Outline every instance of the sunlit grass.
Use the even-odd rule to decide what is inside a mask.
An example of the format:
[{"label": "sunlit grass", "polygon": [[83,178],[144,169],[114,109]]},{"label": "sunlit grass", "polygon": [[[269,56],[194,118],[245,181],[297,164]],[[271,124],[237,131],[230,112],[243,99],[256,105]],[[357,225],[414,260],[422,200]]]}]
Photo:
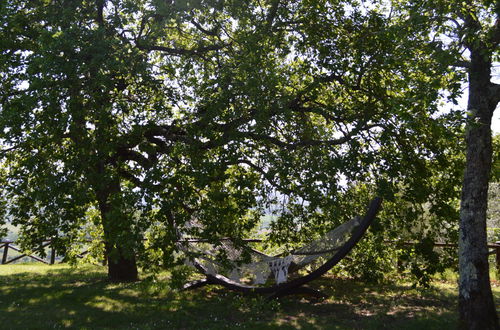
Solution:
[{"label": "sunlit grass", "polygon": [[[453,274],[446,274],[441,278],[437,278],[429,289],[414,288],[404,281],[394,284],[377,285],[330,277],[325,277],[313,283],[314,287],[328,294],[330,298],[321,300],[300,296],[292,296],[276,301],[268,301],[262,296],[241,296],[217,287],[205,288],[187,292],[179,292],[169,287],[164,279],[168,277],[167,273],[135,283],[115,284],[106,280],[106,268],[98,266],[82,266],[75,268],[65,265],[53,265],[30,264],[26,265],[0,265],[0,323],[3,329],[34,329],[57,328],[100,329],[118,328],[123,329],[215,329],[234,328],[267,329],[271,328],[300,329],[350,329],[354,328],[429,329],[455,328],[457,320],[456,306],[457,296],[456,279]],[[495,299],[500,302],[500,289],[494,284]]]}]

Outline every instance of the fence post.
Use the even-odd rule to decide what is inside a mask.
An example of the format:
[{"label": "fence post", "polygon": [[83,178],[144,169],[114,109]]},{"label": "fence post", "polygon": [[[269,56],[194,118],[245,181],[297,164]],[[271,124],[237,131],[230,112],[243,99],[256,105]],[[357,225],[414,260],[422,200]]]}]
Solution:
[{"label": "fence post", "polygon": [[500,241],[496,241],[495,243],[497,246],[495,247],[496,263],[496,279],[499,280],[500,280]]},{"label": "fence post", "polygon": [[55,262],[55,256],[56,258],[55,247],[53,246],[51,248],[51,252],[50,263],[52,266]]},{"label": "fence post", "polygon": [[5,264],[7,260],[9,244],[7,241],[5,244],[4,242],[4,250],[2,260],[2,264]]}]

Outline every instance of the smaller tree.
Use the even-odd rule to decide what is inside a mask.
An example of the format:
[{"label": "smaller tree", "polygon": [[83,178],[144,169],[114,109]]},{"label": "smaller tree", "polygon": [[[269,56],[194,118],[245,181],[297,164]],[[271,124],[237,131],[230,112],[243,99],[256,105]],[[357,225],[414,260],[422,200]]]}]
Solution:
[{"label": "smaller tree", "polygon": [[499,59],[500,29],[500,9],[498,1],[438,1],[426,3],[418,1],[412,1],[401,6],[409,8],[410,23],[424,34],[435,33],[435,42],[429,43],[429,48],[433,50],[435,59],[448,61],[448,65],[460,68],[467,74],[468,89],[467,118],[465,139],[466,145],[466,162],[463,178],[460,211],[459,260],[459,309],[462,326],[471,329],[499,329],[498,320],[490,285],[486,228],[486,219],[488,188],[492,164],[492,151],[491,122],[493,114],[500,100],[500,85],[491,82],[492,68],[494,61]]}]

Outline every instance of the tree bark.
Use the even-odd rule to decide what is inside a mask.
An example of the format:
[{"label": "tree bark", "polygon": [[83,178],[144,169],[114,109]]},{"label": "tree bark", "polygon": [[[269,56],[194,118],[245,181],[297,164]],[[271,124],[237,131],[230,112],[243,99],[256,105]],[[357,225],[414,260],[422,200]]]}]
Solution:
[{"label": "tree bark", "polygon": [[459,304],[460,324],[461,328],[472,329],[499,329],[498,320],[493,299],[490,283],[488,257],[486,229],[486,219],[488,186],[491,169],[492,153],[491,121],[496,105],[496,96],[491,94],[492,86],[490,81],[491,69],[491,60],[480,50],[471,50],[471,64],[469,70],[468,122],[466,133],[466,164],[461,198],[460,215],[459,258]]},{"label": "tree bark", "polygon": [[137,268],[135,255],[126,253],[119,247],[107,249],[108,267],[108,276],[111,281],[116,282],[130,282],[138,280],[138,272]]},{"label": "tree bark", "polygon": [[120,193],[120,185],[118,179],[111,179],[111,182],[106,185],[102,186],[97,185],[96,193],[98,201],[99,209],[101,215],[104,234],[104,239],[105,249],[108,267],[108,276],[111,281],[116,282],[129,282],[138,280],[138,274],[135,251],[134,252],[132,237],[130,242],[123,242],[123,237],[126,237],[130,230],[129,222],[126,216],[121,214],[120,210],[113,209],[111,199],[114,194]]},{"label": "tree bark", "polygon": [[[135,253],[133,249],[126,250],[124,246],[131,246],[114,238],[118,235],[122,237],[121,233],[114,233],[110,230],[109,217],[109,213],[101,213],[103,218],[105,248],[108,268],[108,276],[111,281],[116,282],[130,282],[139,280]],[[108,220],[104,220],[105,217]]]}]

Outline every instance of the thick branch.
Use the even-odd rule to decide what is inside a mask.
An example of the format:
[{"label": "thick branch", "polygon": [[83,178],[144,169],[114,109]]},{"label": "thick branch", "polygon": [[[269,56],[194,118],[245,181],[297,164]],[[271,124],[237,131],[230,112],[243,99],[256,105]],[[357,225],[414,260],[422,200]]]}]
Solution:
[{"label": "thick branch", "polygon": [[368,125],[362,123],[339,139],[324,140],[306,139],[294,142],[288,142],[272,136],[250,132],[233,131],[229,134],[224,134],[221,138],[204,143],[200,145],[200,150],[208,150],[228,143],[228,136],[237,137],[244,140],[245,138],[257,141],[267,142],[278,147],[290,150],[295,150],[299,148],[326,145],[338,145],[343,144],[349,141],[361,131],[370,129],[379,126],[378,124]]},{"label": "thick branch", "polygon": [[143,167],[143,168],[148,169],[153,165],[151,160],[147,158],[139,152],[133,150],[125,149],[121,149],[123,150],[119,150],[117,154],[120,159],[134,161]]},{"label": "thick branch", "polygon": [[[122,137],[117,150],[133,149],[146,140],[151,143],[156,144],[159,148],[166,149],[168,148],[166,141],[186,141],[187,136],[185,131],[174,125],[153,125],[149,124],[146,126],[139,126],[127,135]],[[164,141],[157,137],[161,137],[166,140]]]},{"label": "thick branch", "polygon": [[453,66],[461,68],[469,69],[471,65],[472,64],[468,61],[464,60],[459,60],[461,61],[456,61],[453,65]]},{"label": "thick branch", "polygon": [[251,132],[244,134],[255,140],[265,141],[282,148],[293,150],[304,147],[318,146],[323,145],[338,145],[343,144],[347,142],[356,134],[361,130],[353,130],[346,135],[341,138],[329,140],[315,140],[311,139],[294,142],[286,142],[274,137],[266,135],[253,133]]},{"label": "thick branch", "polygon": [[203,129],[209,127],[216,129],[220,132],[224,133],[229,131],[234,130],[243,125],[250,122],[255,117],[253,116],[257,113],[256,109],[250,109],[247,113],[233,120],[223,124],[218,123],[214,123],[212,120],[202,119],[192,124],[199,129]]},{"label": "thick branch", "polygon": [[151,51],[159,51],[170,55],[181,56],[186,56],[184,55],[192,56],[201,55],[210,51],[219,50],[229,45],[227,44],[217,45],[201,46],[197,48],[190,49],[176,48],[162,46],[156,45],[144,45],[137,41],[136,47],[142,50]]},{"label": "thick branch", "polygon": [[500,17],[498,18],[497,19],[495,24],[492,28],[490,36],[489,41],[492,45],[494,50],[500,43]]},{"label": "thick branch", "polygon": [[104,26],[104,17],[103,12],[104,10],[105,0],[98,0],[96,1],[97,9],[97,17],[96,21],[99,26]]},{"label": "thick branch", "polygon": [[[466,35],[473,36],[477,35],[482,29],[482,25],[471,13],[467,13],[463,18],[464,22],[464,26],[466,33]],[[486,45],[483,40],[479,37],[474,37],[472,42],[466,37],[464,41],[464,44],[471,52],[475,50],[482,49],[486,50],[487,49]]]},{"label": "thick branch", "polygon": [[269,27],[270,29],[276,16],[278,7],[279,7],[280,1],[281,0],[274,0],[272,3],[271,7],[267,16],[266,21],[268,25],[268,29]]},{"label": "thick branch", "polygon": [[492,83],[490,87],[490,98],[491,96],[490,103],[490,108],[491,108],[493,112],[500,101],[500,84],[498,84]]},{"label": "thick branch", "polygon": [[213,28],[212,30],[208,30],[206,29],[193,19],[192,18],[191,22],[196,28],[197,29],[201,32],[207,35],[214,36],[218,36],[218,32],[217,28]]},{"label": "thick branch", "polygon": [[311,101],[306,98],[304,101],[309,101],[317,106],[315,107],[303,106],[301,100],[295,99],[290,103],[289,107],[292,111],[300,113],[313,113],[321,116],[328,122],[340,122],[348,120],[347,118],[343,117],[335,116],[330,113],[324,109],[325,105],[317,101]]},{"label": "thick branch", "polygon": [[151,135],[152,136],[146,135],[146,139],[151,143],[152,143],[156,146],[155,150],[156,148],[157,153],[165,153],[169,152],[171,148],[170,147],[165,141],[155,136]]}]

